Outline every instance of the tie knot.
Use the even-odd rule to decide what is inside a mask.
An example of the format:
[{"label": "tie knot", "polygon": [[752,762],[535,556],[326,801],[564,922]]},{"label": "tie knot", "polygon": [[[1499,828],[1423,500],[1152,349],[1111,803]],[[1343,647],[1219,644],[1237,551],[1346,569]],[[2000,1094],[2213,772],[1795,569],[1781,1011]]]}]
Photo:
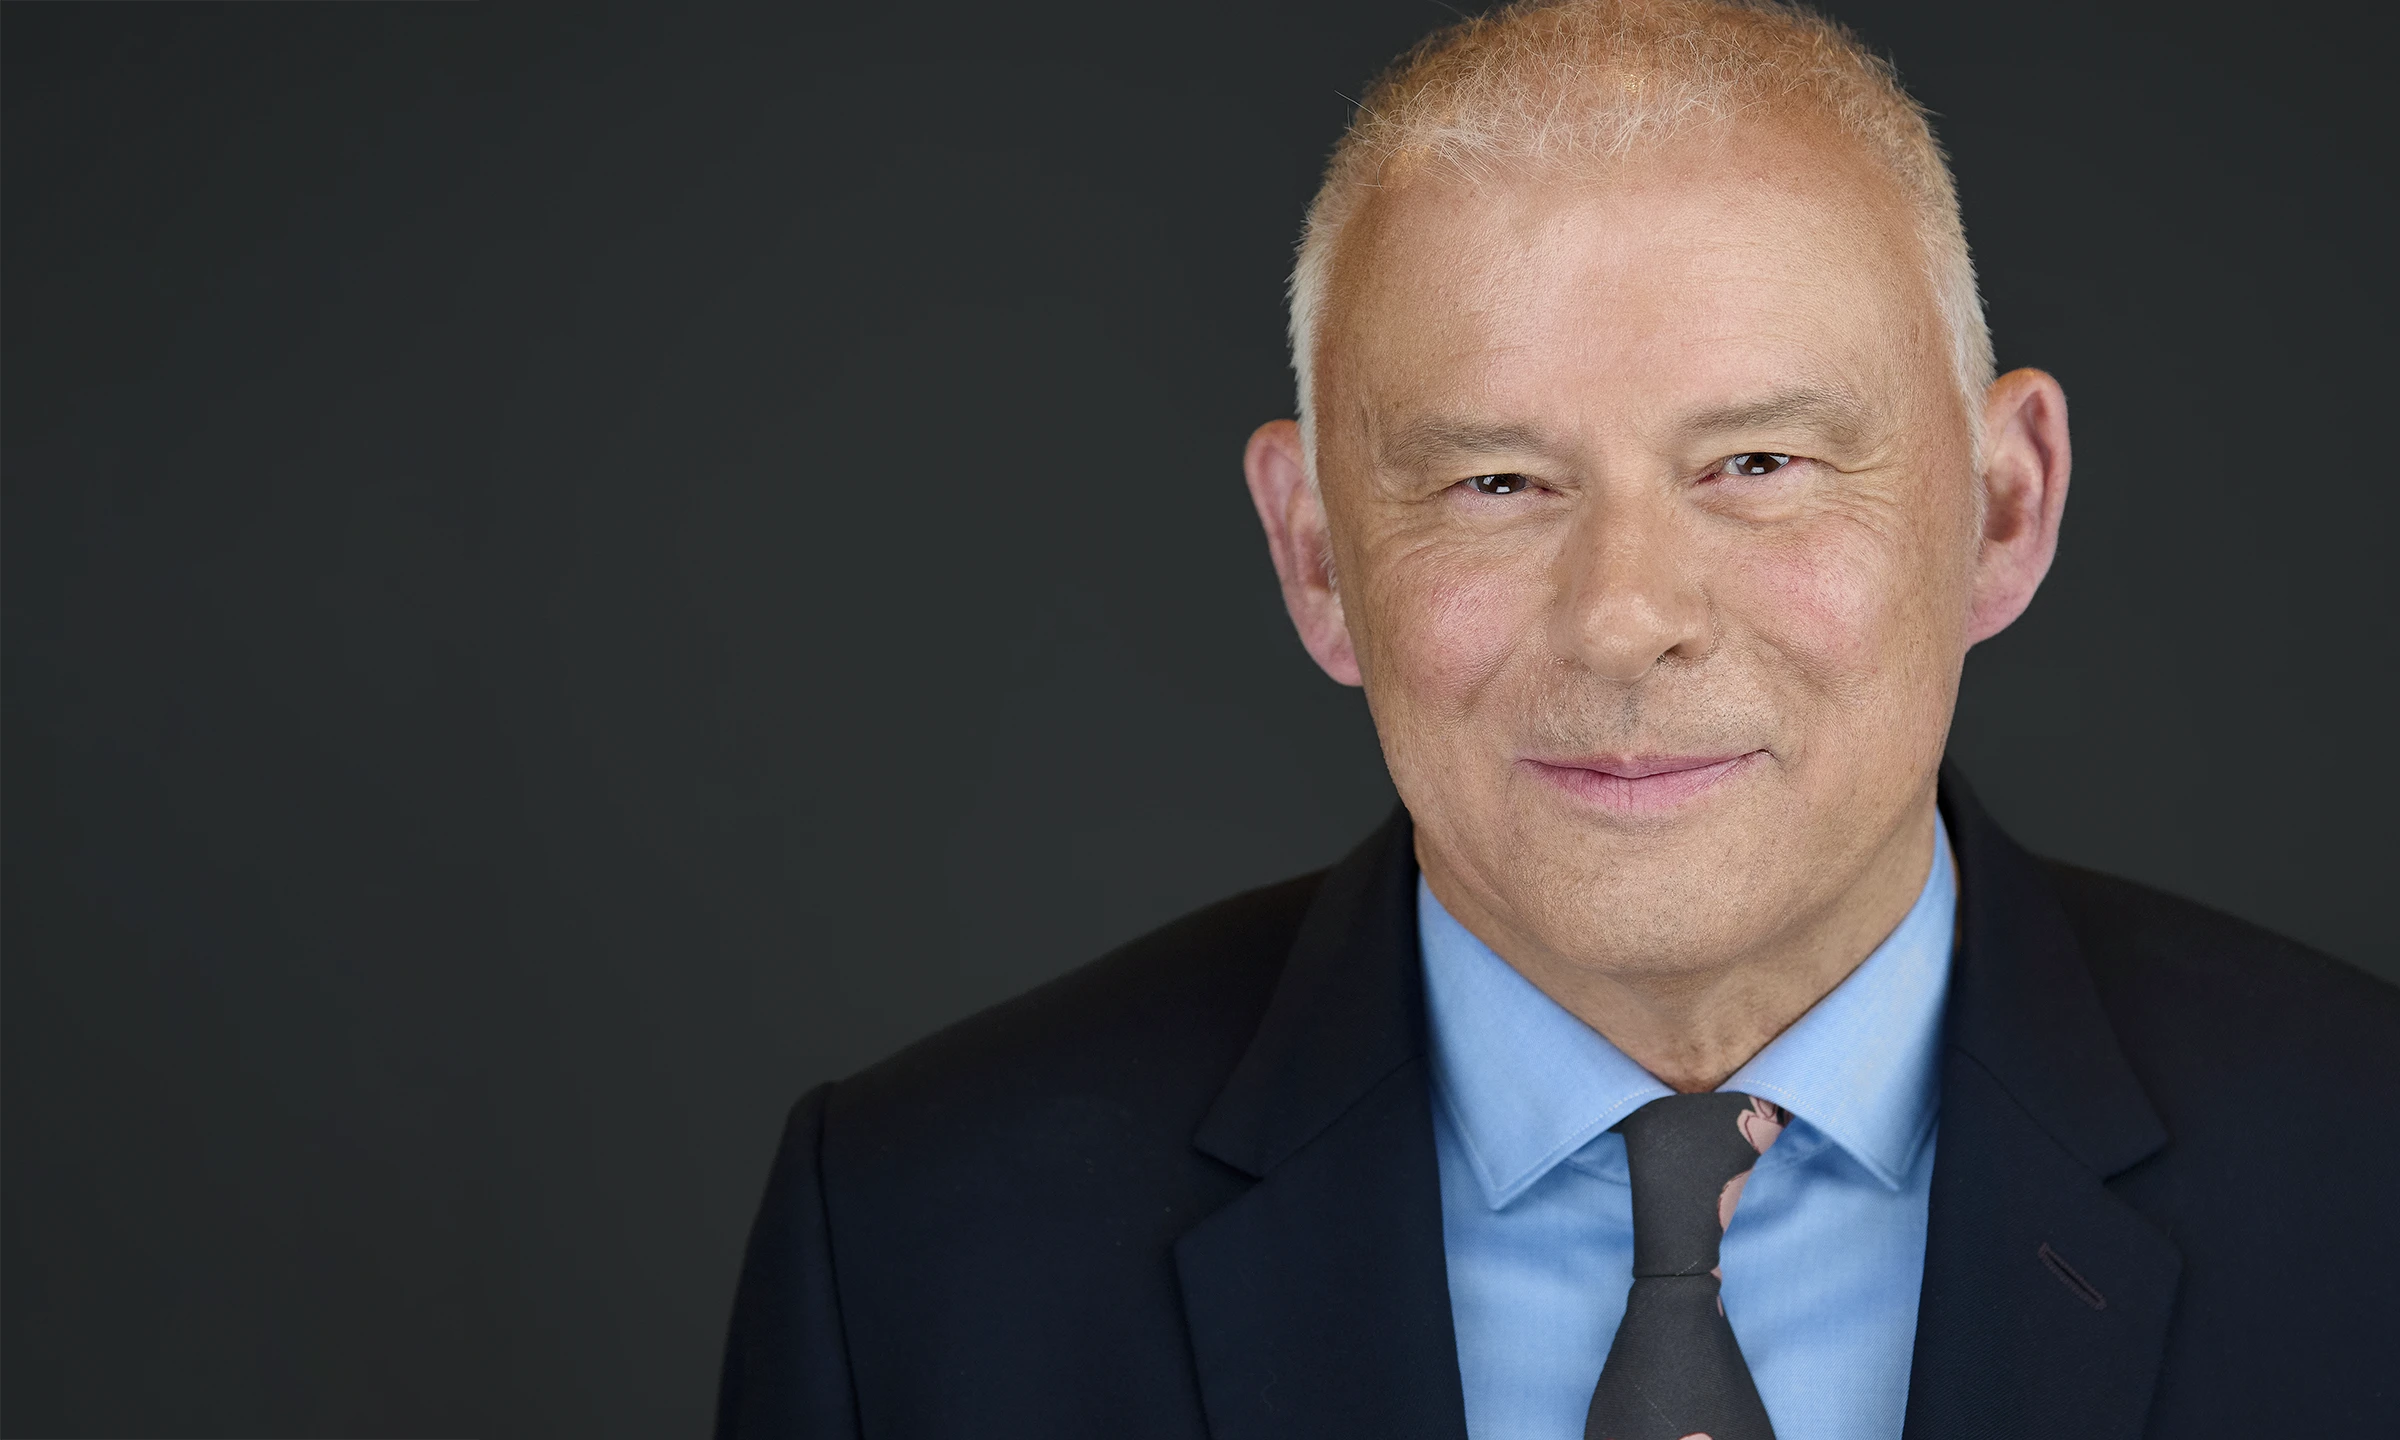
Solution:
[{"label": "tie knot", "polygon": [[1615,1127],[1625,1138],[1632,1190],[1636,1276],[1698,1275],[1718,1267],[1720,1242],[1751,1169],[1783,1128],[1788,1115],[1770,1102],[1737,1092],[1671,1095],[1643,1105]]}]

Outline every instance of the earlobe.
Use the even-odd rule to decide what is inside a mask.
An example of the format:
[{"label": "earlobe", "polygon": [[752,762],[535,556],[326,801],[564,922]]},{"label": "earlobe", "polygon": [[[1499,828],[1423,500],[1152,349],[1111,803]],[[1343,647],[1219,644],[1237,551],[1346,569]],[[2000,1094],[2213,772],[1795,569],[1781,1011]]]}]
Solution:
[{"label": "earlobe", "polygon": [[1308,479],[1306,457],[1296,423],[1278,419],[1260,427],[1251,437],[1244,456],[1246,480],[1266,536],[1290,616],[1305,648],[1330,677],[1343,684],[1358,685],[1362,680],[1331,568],[1331,536],[1321,498]]},{"label": "earlobe", "polygon": [[2025,611],[2055,557],[2071,465],[2065,396],[2058,382],[2044,371],[2021,369],[1998,378],[1986,394],[1982,483],[1985,501],[1968,632],[1970,645],[2000,632]]}]

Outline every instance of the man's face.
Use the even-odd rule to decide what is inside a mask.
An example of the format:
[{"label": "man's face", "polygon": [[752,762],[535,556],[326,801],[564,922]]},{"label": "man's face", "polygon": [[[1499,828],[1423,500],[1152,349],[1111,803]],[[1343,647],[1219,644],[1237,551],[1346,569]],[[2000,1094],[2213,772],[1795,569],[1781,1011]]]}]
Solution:
[{"label": "man's face", "polygon": [[1808,930],[1897,853],[1918,856],[1971,623],[1980,512],[1964,407],[1910,215],[1893,184],[1847,145],[1817,133],[1755,126],[1706,132],[1587,180],[1463,182],[1428,174],[1377,192],[1343,235],[1318,362],[1319,466],[1340,610],[1388,760],[1438,894],[1498,944],[1631,974],[1704,968]]}]

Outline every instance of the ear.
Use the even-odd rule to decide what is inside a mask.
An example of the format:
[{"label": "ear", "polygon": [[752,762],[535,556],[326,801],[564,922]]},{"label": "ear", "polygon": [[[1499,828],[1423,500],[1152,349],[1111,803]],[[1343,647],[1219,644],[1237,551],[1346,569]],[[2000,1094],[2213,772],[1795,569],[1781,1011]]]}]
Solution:
[{"label": "ear", "polygon": [[1342,684],[1357,686],[1362,680],[1332,572],[1330,535],[1326,514],[1316,487],[1310,484],[1299,429],[1292,420],[1275,420],[1260,427],[1251,437],[1243,457],[1248,486],[1266,535],[1289,613],[1305,648],[1327,674]]},{"label": "ear", "polygon": [[1985,514],[1975,575],[1967,642],[1975,644],[2005,629],[2027,608],[2053,561],[2068,487],[2071,461],[2066,405],[2062,387],[2051,375],[2037,370],[2019,369],[1997,379],[1987,393],[1984,412],[1986,442],[1983,475]]}]

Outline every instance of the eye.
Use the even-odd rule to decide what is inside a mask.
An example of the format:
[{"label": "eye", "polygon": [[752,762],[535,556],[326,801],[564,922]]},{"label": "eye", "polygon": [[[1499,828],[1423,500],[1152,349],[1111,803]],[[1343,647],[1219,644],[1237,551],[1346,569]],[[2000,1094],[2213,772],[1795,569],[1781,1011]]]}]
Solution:
[{"label": "eye", "polygon": [[1719,473],[1731,475],[1752,477],[1772,474],[1789,464],[1794,457],[1787,454],[1764,452],[1747,452],[1729,457],[1719,468]]},{"label": "eye", "polygon": [[1513,473],[1481,475],[1470,477],[1465,483],[1477,493],[1494,496],[1515,494],[1529,487],[1531,483],[1525,475]]}]

